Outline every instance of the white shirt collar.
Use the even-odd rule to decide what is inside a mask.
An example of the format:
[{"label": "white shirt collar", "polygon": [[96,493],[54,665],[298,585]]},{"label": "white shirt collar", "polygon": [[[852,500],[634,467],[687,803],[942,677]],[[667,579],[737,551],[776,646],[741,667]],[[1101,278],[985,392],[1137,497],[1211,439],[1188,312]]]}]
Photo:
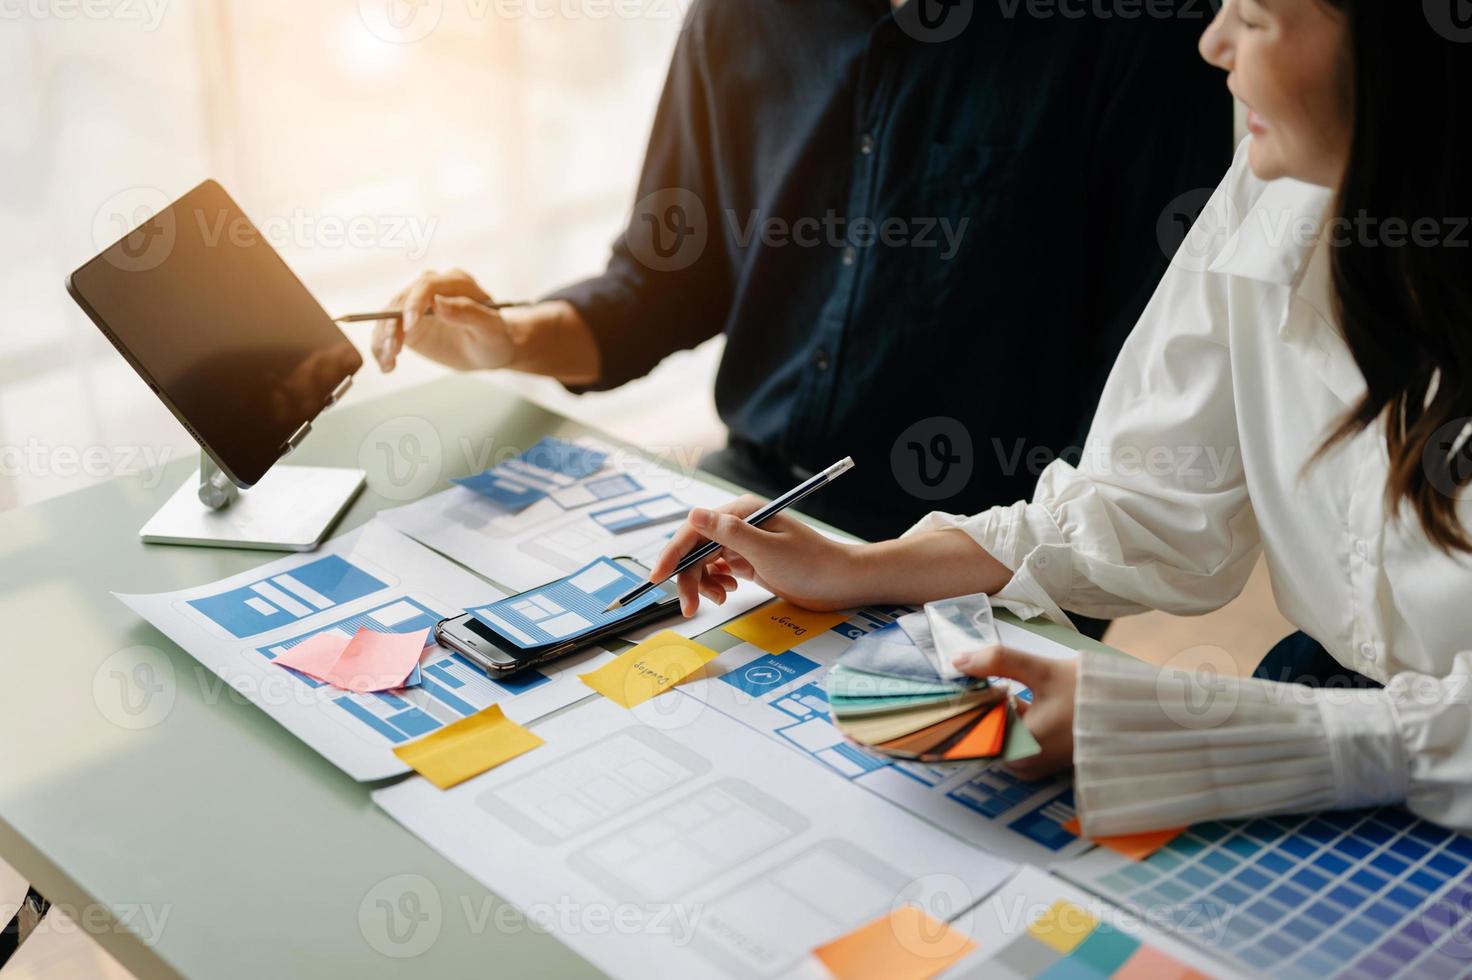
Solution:
[{"label": "white shirt collar", "polygon": [[[1364,378],[1344,341],[1335,310],[1327,219],[1334,197],[1332,190],[1286,178],[1258,184],[1262,188],[1208,266],[1209,272],[1290,288],[1292,301],[1284,303],[1276,328],[1282,341],[1302,352],[1335,395],[1347,404],[1356,403],[1364,391]],[[1226,211],[1217,218],[1233,223],[1235,218],[1231,196],[1222,196],[1219,206]],[[1308,306],[1312,315],[1295,315],[1293,300]]]},{"label": "white shirt collar", "polygon": [[1229,227],[1235,227],[1209,265],[1208,271],[1286,286],[1296,286],[1306,270],[1307,262],[1321,242],[1325,217],[1333,196],[1328,189],[1286,178],[1264,183],[1244,215],[1232,214],[1237,207],[1229,195],[1223,195],[1218,202],[1225,212],[1217,216]]}]

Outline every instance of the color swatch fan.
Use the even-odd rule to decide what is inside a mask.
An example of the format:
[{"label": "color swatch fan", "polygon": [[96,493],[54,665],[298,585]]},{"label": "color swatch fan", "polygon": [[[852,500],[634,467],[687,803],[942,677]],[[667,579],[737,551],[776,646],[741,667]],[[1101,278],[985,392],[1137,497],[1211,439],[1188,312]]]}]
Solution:
[{"label": "color swatch fan", "polygon": [[[858,639],[829,672],[825,681],[832,723],[849,739],[874,752],[896,758],[930,763],[971,761],[1002,756],[1020,757],[1037,751],[1023,725],[1010,725],[1006,692],[982,679],[964,676],[954,679],[942,678],[936,669],[933,653],[925,650],[905,628],[907,616],[897,622]],[[1009,745],[1008,729],[1017,730],[1026,744]]]}]

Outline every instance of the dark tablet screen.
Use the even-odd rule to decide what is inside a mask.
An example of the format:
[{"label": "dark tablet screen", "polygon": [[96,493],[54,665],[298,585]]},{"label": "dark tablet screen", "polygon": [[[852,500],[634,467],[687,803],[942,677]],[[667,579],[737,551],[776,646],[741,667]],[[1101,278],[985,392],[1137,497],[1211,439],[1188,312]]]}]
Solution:
[{"label": "dark tablet screen", "polygon": [[291,436],[320,412],[340,383],[363,365],[360,355],[256,227],[217,183],[206,181],[77,270],[67,282],[71,294],[174,413],[239,485],[254,485],[282,454]]}]

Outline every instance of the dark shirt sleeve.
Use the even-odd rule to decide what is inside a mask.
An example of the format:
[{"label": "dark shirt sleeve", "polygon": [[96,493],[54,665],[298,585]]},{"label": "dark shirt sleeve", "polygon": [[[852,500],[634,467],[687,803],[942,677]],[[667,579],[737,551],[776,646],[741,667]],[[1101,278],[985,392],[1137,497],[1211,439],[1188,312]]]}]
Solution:
[{"label": "dark shirt sleeve", "polygon": [[[690,348],[722,331],[731,293],[730,275],[718,220],[722,204],[714,155],[717,143],[711,130],[713,92],[704,55],[709,3],[700,0],[692,6],[678,41],[654,121],[629,226],[615,243],[605,273],[559,290],[546,298],[571,302],[590,326],[600,353],[602,374],[594,384],[571,388],[575,391],[610,389],[645,374],[673,351]],[[651,236],[660,236],[658,243],[675,254],[651,253]]]},{"label": "dark shirt sleeve", "polygon": [[[1091,387],[1088,404],[1096,404],[1124,340],[1133,329],[1169,265],[1172,247],[1184,237],[1181,221],[1190,223],[1228,170],[1232,160],[1233,109],[1223,73],[1201,60],[1196,43],[1202,23],[1187,18],[1129,21],[1129,30],[1114,35],[1104,67],[1114,82],[1097,118],[1093,160],[1089,170],[1089,199],[1098,203],[1099,213],[1090,217],[1099,229],[1091,303],[1098,329],[1092,346],[1084,351],[1092,362],[1079,374]],[[1076,435],[1075,446],[1082,447],[1090,418]]]}]

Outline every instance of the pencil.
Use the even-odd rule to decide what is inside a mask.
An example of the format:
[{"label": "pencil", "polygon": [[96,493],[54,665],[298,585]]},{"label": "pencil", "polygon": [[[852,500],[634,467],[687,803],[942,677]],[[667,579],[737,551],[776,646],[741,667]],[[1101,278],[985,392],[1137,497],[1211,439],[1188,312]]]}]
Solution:
[{"label": "pencil", "polygon": [[[746,523],[756,527],[829,483],[856,465],[851,457],[846,457],[780,496],[746,518]],[[618,609],[636,600],[669,579],[692,567],[723,546],[715,542],[709,541],[689,552],[678,564],[670,576],[657,582],[652,580],[641,584],[617,598],[604,609],[605,613]]]},{"label": "pencil", "polygon": [[[401,310],[386,310],[382,311],[349,314],[333,318],[335,323],[348,323],[402,319],[403,314]],[[483,303],[486,308],[493,310],[530,305],[527,301]],[[427,308],[424,313],[425,316],[433,315],[433,308]]]}]

